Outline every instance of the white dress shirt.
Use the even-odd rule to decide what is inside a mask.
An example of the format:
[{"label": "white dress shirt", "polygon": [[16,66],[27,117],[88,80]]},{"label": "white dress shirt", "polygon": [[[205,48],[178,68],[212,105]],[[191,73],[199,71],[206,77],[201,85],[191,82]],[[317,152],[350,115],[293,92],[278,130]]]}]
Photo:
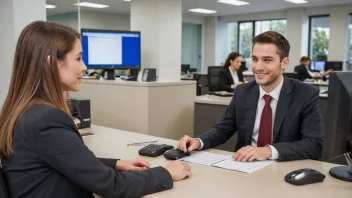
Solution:
[{"label": "white dress shirt", "polygon": [[[262,87],[263,86],[259,86],[259,96],[258,100],[257,109],[254,126],[252,137],[251,146],[256,147],[257,147],[257,143],[259,134],[259,130],[262,112],[265,105],[265,101],[263,97],[266,94],[271,96],[272,98],[270,105],[272,109],[272,122],[273,120],[272,127],[272,133],[273,133],[273,129],[274,125],[276,110],[281,90],[283,84],[284,78],[282,78],[282,80],[280,84],[273,90],[269,93],[266,92]],[[268,145],[271,149],[272,153],[272,157],[268,159],[277,159],[279,158],[279,154],[276,148],[270,145]],[[195,138],[199,140],[201,145],[199,149],[200,150],[203,148],[204,144],[202,140],[198,138]],[[273,138],[273,134],[272,134],[272,138]]]},{"label": "white dress shirt", "polygon": [[[237,74],[237,70],[233,72],[231,68],[232,67],[228,67],[229,70],[231,74],[234,84],[238,83],[239,81],[238,75]],[[232,88],[234,88],[232,84],[231,87]]]}]

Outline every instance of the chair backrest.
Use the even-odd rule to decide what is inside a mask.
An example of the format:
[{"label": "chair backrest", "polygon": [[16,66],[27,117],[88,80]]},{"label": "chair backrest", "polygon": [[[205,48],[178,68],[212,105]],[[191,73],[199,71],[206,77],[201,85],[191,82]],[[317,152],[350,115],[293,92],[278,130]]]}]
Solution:
[{"label": "chair backrest", "polygon": [[286,73],[282,73],[289,78],[296,79],[298,79],[298,77],[297,73],[293,72],[284,72]]},{"label": "chair backrest", "polygon": [[10,198],[9,194],[8,193],[8,189],[6,184],[5,181],[4,175],[1,167],[1,162],[0,165],[0,198]]},{"label": "chair backrest", "polygon": [[208,91],[212,92],[219,91],[218,84],[221,68],[221,66],[208,66]]}]

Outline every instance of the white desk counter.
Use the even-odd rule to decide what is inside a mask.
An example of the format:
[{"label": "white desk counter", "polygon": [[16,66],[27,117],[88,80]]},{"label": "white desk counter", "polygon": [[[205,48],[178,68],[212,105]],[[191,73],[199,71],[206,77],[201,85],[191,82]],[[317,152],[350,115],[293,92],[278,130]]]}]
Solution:
[{"label": "white desk counter", "polygon": [[158,82],[147,82],[125,81],[117,80],[113,81],[107,80],[82,80],[80,91],[76,93],[72,92],[70,96],[74,97],[90,99],[92,124],[131,131],[173,139],[177,139],[186,134],[193,136],[194,100],[196,93],[196,81]]},{"label": "white desk counter", "polygon": [[119,79],[113,80],[104,80],[106,79],[97,80],[85,79],[81,82],[83,83],[90,84],[102,84],[113,85],[128,86],[147,87],[156,87],[171,86],[190,85],[195,84],[195,82],[191,81],[181,81],[166,82],[168,81],[162,82],[157,81],[153,82],[146,82],[132,81],[128,81]]},{"label": "white desk counter", "polygon": [[[145,198],[171,198],[194,197],[211,198],[215,197],[222,198],[242,197],[251,198],[265,197],[272,198],[295,198],[299,197],[316,198],[351,198],[352,192],[352,183],[338,180],[329,175],[329,169],[338,165],[318,161],[308,160],[299,160],[301,161],[279,162],[275,162],[262,169],[250,174],[194,164],[190,164],[192,168],[193,175],[188,179],[174,183],[174,188],[169,190],[145,196]],[[127,146],[128,143],[141,142],[155,140],[159,140],[158,144],[164,143],[176,146],[177,141],[113,129],[93,125],[89,130],[95,133],[95,135],[83,137],[85,144],[94,152],[97,157],[106,157],[124,159],[142,158],[150,162],[153,167],[165,165],[170,161],[161,156],[155,158],[139,156],[138,151],[142,146]],[[289,184],[284,181],[284,176],[291,171],[302,168],[312,168],[326,175],[324,182],[301,186],[296,186]],[[209,149],[208,152],[228,155],[232,155],[232,152]]]}]

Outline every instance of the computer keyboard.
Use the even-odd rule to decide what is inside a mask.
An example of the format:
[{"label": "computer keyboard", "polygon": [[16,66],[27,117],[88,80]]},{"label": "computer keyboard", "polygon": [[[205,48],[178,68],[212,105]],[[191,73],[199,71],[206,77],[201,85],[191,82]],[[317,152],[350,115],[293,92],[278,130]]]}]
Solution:
[{"label": "computer keyboard", "polygon": [[141,155],[152,157],[154,157],[158,156],[162,154],[166,151],[170,149],[173,149],[174,147],[170,145],[162,144],[161,145],[155,144],[150,144],[140,149],[138,152]]},{"label": "computer keyboard", "polygon": [[192,155],[191,154],[191,152],[186,152],[186,153],[180,150],[176,149],[171,149],[169,150],[164,153],[164,157],[167,159],[174,160],[180,159],[184,157]]}]

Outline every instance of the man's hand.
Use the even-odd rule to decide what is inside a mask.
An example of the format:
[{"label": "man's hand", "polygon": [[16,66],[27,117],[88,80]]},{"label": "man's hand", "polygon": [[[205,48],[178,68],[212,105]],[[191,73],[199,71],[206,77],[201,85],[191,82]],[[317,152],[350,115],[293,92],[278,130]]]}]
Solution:
[{"label": "man's hand", "polygon": [[199,140],[197,139],[192,138],[186,135],[184,137],[179,140],[177,147],[178,149],[184,152],[190,152],[196,149],[200,148],[201,145]]},{"label": "man's hand", "polygon": [[258,161],[266,160],[272,157],[272,152],[270,147],[269,146],[261,147],[245,146],[247,147],[243,147],[236,152],[233,156],[232,158],[234,161],[238,161],[247,162],[247,161],[251,162],[255,160],[260,160]]},{"label": "man's hand", "polygon": [[116,170],[123,171],[137,171],[144,170],[146,168],[151,168],[151,165],[146,161],[139,159],[134,159],[130,160],[118,160],[116,163]]}]

